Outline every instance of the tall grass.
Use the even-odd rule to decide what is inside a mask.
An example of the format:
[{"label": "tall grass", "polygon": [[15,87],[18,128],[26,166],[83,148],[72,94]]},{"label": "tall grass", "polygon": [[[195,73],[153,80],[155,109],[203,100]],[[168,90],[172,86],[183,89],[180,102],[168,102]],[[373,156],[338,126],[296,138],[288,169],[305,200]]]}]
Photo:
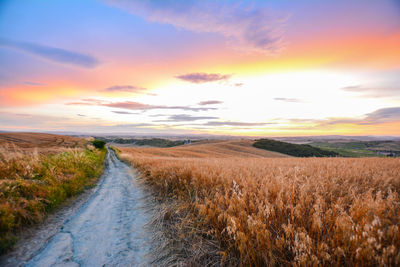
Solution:
[{"label": "tall grass", "polygon": [[0,254],[7,249],[16,241],[15,232],[23,226],[41,221],[45,214],[57,206],[66,199],[80,192],[85,188],[93,185],[103,170],[105,154],[105,150],[64,149],[64,152],[52,155],[17,151],[10,152],[9,150],[0,152]]},{"label": "tall grass", "polygon": [[219,265],[261,266],[290,265],[337,265],[353,266],[370,265],[395,266],[400,264],[400,159],[369,158],[365,159],[347,159],[339,158],[321,159],[311,158],[307,159],[291,158],[278,159],[230,158],[209,159],[195,158],[147,157],[128,149],[122,149],[121,157],[130,162],[139,169],[145,182],[152,187],[162,201],[173,199],[179,204],[179,213],[184,214],[180,221],[191,226],[184,229],[192,229],[204,237],[209,237],[219,242],[220,250]]}]

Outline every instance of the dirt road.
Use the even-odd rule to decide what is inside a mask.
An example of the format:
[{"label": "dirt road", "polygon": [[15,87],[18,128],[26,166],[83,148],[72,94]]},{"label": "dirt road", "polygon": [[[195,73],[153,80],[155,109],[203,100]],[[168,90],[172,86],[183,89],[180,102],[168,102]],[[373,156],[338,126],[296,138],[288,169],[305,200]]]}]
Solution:
[{"label": "dirt road", "polygon": [[124,163],[117,159],[114,152],[110,150],[107,157],[107,167],[105,175],[97,189],[90,198],[65,221],[57,233],[47,242],[43,248],[35,253],[25,266],[148,266],[145,255],[150,251],[149,236],[144,227],[151,215],[149,211],[143,208],[146,204],[145,194],[139,185],[136,174]]}]

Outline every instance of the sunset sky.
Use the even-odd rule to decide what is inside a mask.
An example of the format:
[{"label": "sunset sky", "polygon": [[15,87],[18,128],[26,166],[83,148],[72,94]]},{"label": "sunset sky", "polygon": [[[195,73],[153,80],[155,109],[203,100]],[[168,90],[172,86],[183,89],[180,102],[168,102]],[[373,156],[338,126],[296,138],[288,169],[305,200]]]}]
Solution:
[{"label": "sunset sky", "polygon": [[88,133],[159,134],[203,134],[257,136],[344,135],[400,135],[400,0],[265,0],[261,1],[119,0],[112,1],[78,0],[37,1],[21,0],[0,0],[0,131],[48,131]]}]

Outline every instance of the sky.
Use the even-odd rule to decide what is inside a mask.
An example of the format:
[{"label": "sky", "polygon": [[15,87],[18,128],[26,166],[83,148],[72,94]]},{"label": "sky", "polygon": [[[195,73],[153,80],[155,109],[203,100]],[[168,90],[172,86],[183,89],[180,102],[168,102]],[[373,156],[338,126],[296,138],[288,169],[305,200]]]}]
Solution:
[{"label": "sky", "polygon": [[400,135],[400,0],[263,0],[255,1],[129,0],[0,0],[0,131],[23,131],[70,132],[96,134],[197,134],[255,136],[367,135]]}]

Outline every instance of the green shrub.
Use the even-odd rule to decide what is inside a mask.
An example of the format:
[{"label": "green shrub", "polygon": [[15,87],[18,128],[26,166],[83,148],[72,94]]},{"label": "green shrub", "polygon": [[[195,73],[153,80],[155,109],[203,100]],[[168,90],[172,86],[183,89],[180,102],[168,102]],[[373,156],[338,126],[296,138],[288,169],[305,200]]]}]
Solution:
[{"label": "green shrub", "polygon": [[99,140],[95,139],[97,140],[92,141],[92,145],[93,144],[95,148],[102,149],[104,148],[106,143],[105,141]]}]

